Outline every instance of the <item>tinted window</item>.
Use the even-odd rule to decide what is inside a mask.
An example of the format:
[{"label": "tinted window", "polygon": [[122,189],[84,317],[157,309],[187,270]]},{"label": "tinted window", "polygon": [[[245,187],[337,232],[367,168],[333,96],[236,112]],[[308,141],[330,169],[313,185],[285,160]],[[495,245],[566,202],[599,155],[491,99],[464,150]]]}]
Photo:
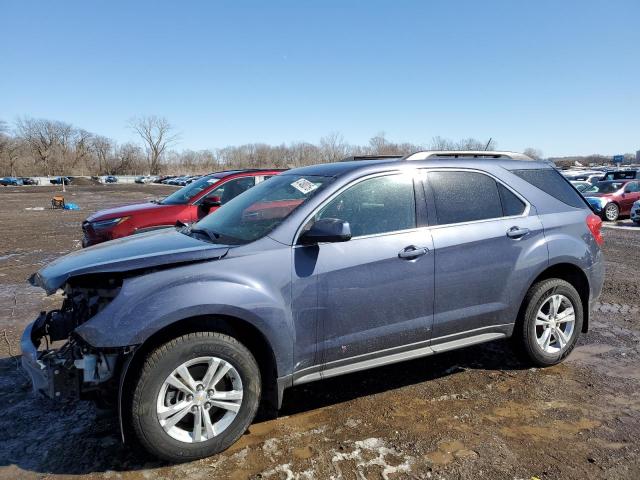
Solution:
[{"label": "tinted window", "polygon": [[428,177],[434,196],[438,224],[449,224],[502,217],[502,206],[496,182],[490,177],[481,173],[469,172],[429,172]]},{"label": "tinted window", "polygon": [[503,216],[512,216],[521,215],[524,211],[526,207],[525,203],[521,200],[512,192],[503,185],[498,183],[498,188],[501,201],[502,204]]},{"label": "tinted window", "polygon": [[391,175],[369,179],[358,183],[337,196],[316,215],[315,219],[326,218],[337,218],[349,222],[353,237],[398,231],[416,227],[415,201],[412,177],[407,175]]},{"label": "tinted window", "polygon": [[561,174],[554,169],[549,168],[545,169],[513,170],[512,172],[519,177],[562,202],[573,207],[580,208],[587,208],[587,205],[581,196]]}]

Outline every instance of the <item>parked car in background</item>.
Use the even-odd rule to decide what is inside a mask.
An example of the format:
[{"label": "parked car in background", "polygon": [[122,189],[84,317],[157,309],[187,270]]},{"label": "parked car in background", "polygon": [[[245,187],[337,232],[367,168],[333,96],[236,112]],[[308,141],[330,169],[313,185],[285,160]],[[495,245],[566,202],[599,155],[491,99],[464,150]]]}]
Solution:
[{"label": "parked car in background", "polygon": [[587,181],[571,181],[571,184],[581,193],[593,187],[593,185]]},{"label": "parked car in background", "polygon": [[22,181],[24,185],[39,185],[40,181],[36,178],[28,177],[19,177]]},{"label": "parked car in background", "polygon": [[632,169],[626,169],[622,170],[610,171],[606,173],[603,180],[621,180],[636,179],[640,179],[640,170]]},{"label": "parked car in background", "polygon": [[110,183],[116,183],[118,182],[118,178],[116,176],[110,175],[108,175],[104,177],[103,181],[105,184]]},{"label": "parked car in background", "polygon": [[149,178],[150,177],[145,176],[139,176],[134,179],[135,184],[136,183],[140,184],[149,183],[145,180]]},{"label": "parked car in background", "polygon": [[636,200],[632,206],[630,216],[631,220],[636,223],[640,225],[640,200]]},{"label": "parked car in background", "polygon": [[19,186],[23,185],[23,181],[21,178],[15,177],[2,177],[4,178],[0,178],[0,185],[7,186]]},{"label": "parked car in background", "polygon": [[193,226],[135,236],[68,254],[34,274],[31,281],[51,294],[61,288],[65,293],[64,308],[41,315],[25,329],[22,339],[22,363],[36,388],[54,399],[113,398],[124,426],[130,425],[141,444],[154,455],[170,461],[187,461],[218,453],[233,444],[251,424],[260,404],[279,409],[287,387],[508,337],[530,364],[541,367],[558,364],[570,354],[581,332],[588,331],[590,309],[600,294],[603,282],[601,219],[592,213],[582,197],[553,168],[518,154],[499,152],[452,152],[420,152],[399,160],[354,161],[299,168],[281,174],[240,195]]},{"label": "parked car in background", "polygon": [[68,185],[72,183],[72,178],[70,177],[55,177],[50,179],[50,183],[56,185],[60,185],[64,182],[65,185]]},{"label": "parked car in background", "polygon": [[621,180],[617,181],[602,181],[594,185],[592,189],[586,190],[583,194],[594,209],[604,219],[610,221],[615,221],[621,216],[626,216],[630,215],[631,207],[636,200],[640,199],[640,181],[630,180]]},{"label": "parked car in background", "polygon": [[173,226],[179,221],[183,223],[192,223],[204,217],[246,190],[283,170],[234,170],[207,175],[175,192],[160,201],[134,204],[99,211],[89,216],[82,224],[84,234],[82,244],[86,247],[109,240],[147,231]]}]

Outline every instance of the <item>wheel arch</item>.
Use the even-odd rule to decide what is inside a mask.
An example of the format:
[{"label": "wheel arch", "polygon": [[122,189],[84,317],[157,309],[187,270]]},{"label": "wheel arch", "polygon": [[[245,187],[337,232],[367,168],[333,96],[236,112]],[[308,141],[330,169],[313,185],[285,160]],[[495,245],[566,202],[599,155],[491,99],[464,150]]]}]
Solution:
[{"label": "wheel arch", "polygon": [[233,337],[245,346],[255,358],[261,373],[262,393],[259,410],[257,418],[270,418],[276,415],[282,400],[282,391],[278,383],[278,368],[274,350],[265,335],[253,324],[240,318],[227,315],[201,315],[184,318],[174,322],[155,332],[127,356],[122,367],[118,393],[118,416],[123,443],[129,438],[130,426],[124,413],[129,406],[133,389],[133,378],[140,370],[148,354],[161,345],[179,336],[200,331],[208,331],[222,333]]},{"label": "wheel arch", "polygon": [[[585,333],[588,331],[590,313],[589,308],[590,285],[588,277],[580,267],[572,263],[564,262],[548,266],[532,281],[527,291],[534,285],[539,282],[551,278],[556,278],[567,281],[576,289],[581,299],[583,310],[583,319],[582,332]],[[518,315],[520,319],[526,307],[525,303],[526,293],[524,299],[522,299]]]}]

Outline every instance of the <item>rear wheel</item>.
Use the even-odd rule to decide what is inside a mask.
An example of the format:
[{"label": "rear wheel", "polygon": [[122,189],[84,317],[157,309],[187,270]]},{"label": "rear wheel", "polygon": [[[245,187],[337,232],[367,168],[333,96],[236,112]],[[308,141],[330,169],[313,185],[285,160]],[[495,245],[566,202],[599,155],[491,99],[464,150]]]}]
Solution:
[{"label": "rear wheel", "polygon": [[575,288],[569,283],[560,279],[547,279],[533,285],[525,297],[525,309],[518,323],[514,338],[518,349],[529,362],[542,367],[554,365],[561,362],[571,352],[575,345],[583,324],[583,311],[581,298]]},{"label": "rear wheel", "polygon": [[234,338],[214,332],[198,332],[179,337],[159,347],[148,356],[142,369],[133,394],[131,420],[137,436],[143,446],[157,457],[174,462],[187,461],[205,457],[223,451],[236,441],[246,430],[254,418],[259,404],[261,383],[259,370],[254,358],[248,350]]},{"label": "rear wheel", "polygon": [[605,219],[612,222],[617,220],[619,216],[619,208],[617,204],[614,203],[610,203],[605,206],[604,211],[603,209]]}]

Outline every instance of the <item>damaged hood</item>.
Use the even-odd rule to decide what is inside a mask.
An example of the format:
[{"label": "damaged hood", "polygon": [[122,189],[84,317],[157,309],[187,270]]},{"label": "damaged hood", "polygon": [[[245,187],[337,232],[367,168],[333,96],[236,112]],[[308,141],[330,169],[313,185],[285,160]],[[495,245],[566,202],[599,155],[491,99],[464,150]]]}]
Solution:
[{"label": "damaged hood", "polygon": [[173,229],[166,229],[127,237],[73,252],[54,261],[33,275],[29,280],[33,284],[41,287],[51,294],[64,285],[69,278],[81,275],[111,272],[127,272],[166,265],[217,259],[223,257],[229,251],[229,246],[209,243],[183,234]]}]

